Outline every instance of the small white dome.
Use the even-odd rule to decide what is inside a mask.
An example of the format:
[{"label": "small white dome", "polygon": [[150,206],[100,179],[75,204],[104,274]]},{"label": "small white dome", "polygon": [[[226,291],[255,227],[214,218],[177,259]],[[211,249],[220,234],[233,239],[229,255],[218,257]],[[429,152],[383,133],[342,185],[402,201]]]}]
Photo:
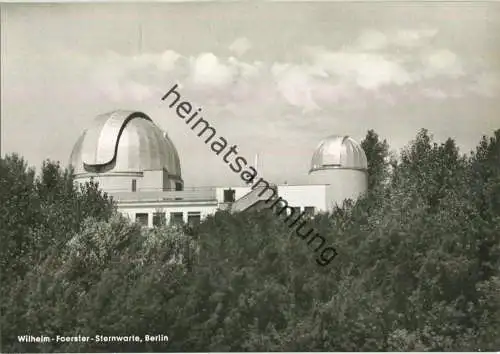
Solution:
[{"label": "small white dome", "polygon": [[312,158],[310,173],[317,170],[336,169],[346,169],[367,170],[367,159],[364,151],[360,144],[348,136],[344,136],[332,135],[322,140],[317,147]]}]

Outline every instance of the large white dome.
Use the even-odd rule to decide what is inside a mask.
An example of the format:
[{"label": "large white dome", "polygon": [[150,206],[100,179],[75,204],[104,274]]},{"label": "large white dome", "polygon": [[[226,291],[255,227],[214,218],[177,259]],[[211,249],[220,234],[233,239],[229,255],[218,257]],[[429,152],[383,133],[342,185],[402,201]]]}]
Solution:
[{"label": "large white dome", "polygon": [[348,136],[344,136],[332,135],[322,140],[317,147],[312,157],[310,173],[314,171],[330,169],[344,169],[367,170],[367,159],[364,151],[360,144]]},{"label": "large white dome", "polygon": [[98,116],[89,128],[84,131],[74,146],[69,162],[73,167],[76,176],[95,173],[107,175],[134,173],[150,171],[166,170],[169,176],[181,179],[181,170],[179,157],[175,146],[165,133],[160,130],[148,116],[140,112],[118,110]]}]

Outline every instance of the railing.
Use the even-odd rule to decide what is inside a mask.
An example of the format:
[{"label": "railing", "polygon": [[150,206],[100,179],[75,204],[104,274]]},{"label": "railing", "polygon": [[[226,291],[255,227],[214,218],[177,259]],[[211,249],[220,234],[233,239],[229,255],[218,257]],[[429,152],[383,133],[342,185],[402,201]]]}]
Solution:
[{"label": "railing", "polygon": [[[135,192],[133,193],[148,192],[171,192],[194,191],[215,191],[217,187],[209,186],[201,186],[199,187],[184,187],[182,191],[178,191],[174,188],[167,188],[169,189],[161,188],[150,188],[140,187],[140,191]],[[111,193],[130,192],[132,191],[128,188],[105,188],[106,192]]]},{"label": "railing", "polygon": [[162,191],[151,191],[129,192],[114,192],[110,191],[109,194],[115,200],[119,202],[132,201],[177,201],[181,200],[190,201],[216,201],[216,193],[215,189],[206,190]]},{"label": "railing", "polygon": [[271,188],[276,194],[277,189],[276,185],[271,185],[269,189],[263,186],[260,186],[252,190],[248,193],[233,203],[231,210],[232,212],[244,211],[258,202],[267,200],[270,196],[269,197],[269,192],[271,192]]}]

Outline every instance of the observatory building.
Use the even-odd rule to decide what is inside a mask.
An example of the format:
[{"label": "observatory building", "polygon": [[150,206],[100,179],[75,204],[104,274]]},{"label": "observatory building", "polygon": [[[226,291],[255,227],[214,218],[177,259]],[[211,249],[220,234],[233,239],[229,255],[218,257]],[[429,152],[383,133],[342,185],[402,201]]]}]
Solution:
[{"label": "observatory building", "polygon": [[[133,220],[150,227],[168,223],[195,223],[218,210],[244,211],[252,208],[259,200],[254,198],[257,190],[249,186],[233,186],[185,188],[181,170],[181,160],[174,144],[168,135],[159,128],[145,113],[119,110],[97,116],[74,144],[69,163],[74,170],[76,182],[83,183],[92,179],[117,202],[118,210]],[[364,151],[358,143],[346,136],[331,136],[320,142],[313,154],[309,174],[309,185],[276,185],[278,195],[288,202],[289,206],[295,211],[311,214],[321,211],[328,211],[348,198],[355,199],[367,190],[367,161]]]},{"label": "observatory building", "polygon": [[102,189],[108,192],[125,190],[134,192],[148,190],[183,190],[183,184],[179,156],[174,145],[167,135],[156,126],[148,116],[139,112],[115,111],[97,117],[89,128],[84,131],[74,146],[70,159],[70,163],[73,167],[77,179],[92,177],[99,182]]},{"label": "observatory building", "polygon": [[358,143],[348,136],[342,136],[332,135],[321,141],[313,154],[309,176],[310,184],[326,184],[326,200],[328,204],[327,209],[341,202],[346,199],[356,199],[367,190],[367,159],[364,151]]}]

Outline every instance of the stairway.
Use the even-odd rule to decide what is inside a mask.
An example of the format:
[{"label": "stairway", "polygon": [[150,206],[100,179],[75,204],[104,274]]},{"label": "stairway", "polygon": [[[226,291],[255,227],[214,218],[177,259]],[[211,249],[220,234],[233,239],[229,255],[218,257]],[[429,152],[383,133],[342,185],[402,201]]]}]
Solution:
[{"label": "stairway", "polygon": [[[238,212],[245,211],[252,207],[256,208],[265,207],[265,202],[270,196],[270,191],[263,192],[266,188],[267,190],[267,186],[258,186],[242,197],[237,200],[232,204],[230,208],[230,212]],[[270,188],[275,191],[277,196],[277,186],[272,184],[271,183]],[[263,194],[260,197],[259,194]]]}]

